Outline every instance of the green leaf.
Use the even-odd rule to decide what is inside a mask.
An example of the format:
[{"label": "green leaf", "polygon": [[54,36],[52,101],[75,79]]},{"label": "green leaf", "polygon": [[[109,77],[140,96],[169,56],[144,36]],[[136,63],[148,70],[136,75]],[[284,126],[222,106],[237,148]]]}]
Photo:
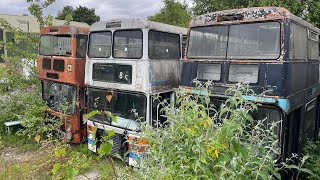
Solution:
[{"label": "green leaf", "polygon": [[55,175],[59,169],[60,169],[61,165],[60,163],[55,163],[57,164],[54,164],[52,171],[53,175]]},{"label": "green leaf", "polygon": [[112,148],[112,144],[108,143],[104,143],[106,144],[101,144],[99,149],[98,152],[99,156],[96,158],[99,159],[105,155],[110,155]]},{"label": "green leaf", "polygon": [[116,115],[115,117],[110,111],[106,111],[106,114],[110,117],[113,122],[117,123]]},{"label": "green leaf", "polygon": [[205,158],[203,157],[201,157],[201,162],[205,164],[207,164],[207,162]]},{"label": "green leaf", "polygon": [[97,110],[96,111],[92,111],[88,114],[84,114],[83,117],[84,125],[86,123],[88,119],[96,115],[101,115],[101,112]]},{"label": "green leaf", "polygon": [[79,171],[77,168],[68,167],[70,168],[66,168],[66,172],[68,179],[72,179],[70,180],[76,179],[74,178],[78,175]]},{"label": "green leaf", "polygon": [[107,133],[109,137],[113,137],[111,136],[115,135],[115,131],[113,130],[106,130],[106,134]]},{"label": "green leaf", "polygon": [[300,168],[302,169],[298,169],[301,171],[309,174],[313,176],[315,176],[315,175],[311,170],[304,168]]},{"label": "green leaf", "polygon": [[55,154],[57,157],[61,157],[60,156],[65,154],[66,151],[65,148],[62,148],[60,149],[56,151],[55,150]]}]

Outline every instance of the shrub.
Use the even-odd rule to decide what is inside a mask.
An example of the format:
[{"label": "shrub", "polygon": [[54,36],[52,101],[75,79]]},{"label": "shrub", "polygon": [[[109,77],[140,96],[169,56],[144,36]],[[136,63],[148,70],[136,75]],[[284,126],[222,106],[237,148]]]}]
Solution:
[{"label": "shrub", "polygon": [[176,101],[177,107],[164,101],[164,109],[167,119],[168,126],[157,128],[153,128],[147,125],[143,125],[142,138],[146,139],[148,143],[148,147],[144,153],[147,156],[140,163],[140,168],[134,168],[133,171],[122,173],[120,177],[126,178],[130,177],[136,179],[230,179],[269,179],[273,177],[280,178],[279,170],[282,168],[276,166],[274,159],[280,155],[280,150],[277,138],[274,130],[278,122],[273,123],[266,127],[263,120],[254,120],[250,114],[257,110],[257,106],[252,102],[244,100],[242,94],[250,95],[253,93],[249,88],[249,86],[241,84],[229,89],[228,93],[232,95],[219,107],[214,107],[210,101],[209,95],[190,95],[182,90],[178,90]]}]

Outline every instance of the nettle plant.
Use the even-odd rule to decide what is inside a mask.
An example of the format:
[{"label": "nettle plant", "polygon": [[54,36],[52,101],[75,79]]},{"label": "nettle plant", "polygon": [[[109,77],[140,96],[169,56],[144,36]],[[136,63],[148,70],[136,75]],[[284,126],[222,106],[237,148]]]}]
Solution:
[{"label": "nettle plant", "polygon": [[[275,130],[278,122],[266,125],[265,120],[254,120],[250,114],[258,109],[257,105],[252,102],[243,99],[243,95],[253,95],[253,91],[246,84],[238,84],[226,91],[231,96],[218,107],[214,106],[209,96],[201,93],[195,95],[191,95],[181,89],[176,92],[176,100],[175,104],[163,101],[163,110],[166,114],[167,122],[165,126],[158,128],[153,128],[144,124],[141,136],[146,139],[148,144],[141,162],[138,168],[133,168],[133,171],[120,171],[119,176],[125,179],[129,177],[136,179],[190,179],[194,178],[213,179],[271,179],[274,177],[280,178],[279,170],[284,167],[275,165],[275,159],[280,156],[280,151],[279,144]],[[202,90],[207,87],[201,87]]]}]

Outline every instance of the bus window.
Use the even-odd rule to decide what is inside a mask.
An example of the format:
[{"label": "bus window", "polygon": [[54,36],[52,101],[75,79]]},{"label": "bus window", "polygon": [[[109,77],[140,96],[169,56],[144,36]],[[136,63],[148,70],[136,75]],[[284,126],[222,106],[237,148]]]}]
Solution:
[{"label": "bus window", "polygon": [[43,99],[51,109],[58,112],[62,112],[67,114],[72,115],[76,114],[76,104],[75,106],[77,92],[76,87],[59,83],[49,82],[44,80],[42,84],[43,88]]},{"label": "bus window", "polygon": [[39,54],[48,56],[52,55],[67,56],[71,56],[71,36],[69,35],[57,35],[59,36],[51,35],[42,35],[40,38],[40,47]]},{"label": "bus window", "polygon": [[[3,63],[4,61],[2,57],[2,56],[4,53],[4,49],[2,46],[0,49],[0,63]],[[4,30],[0,29],[0,41],[3,41],[3,31]]]},{"label": "bus window", "polygon": [[76,38],[76,57],[83,58],[87,57],[86,56],[87,46],[87,42],[88,38],[87,35],[77,35]]},{"label": "bus window", "polygon": [[140,30],[118,30],[114,32],[113,51],[113,57],[116,58],[123,58],[136,59],[140,59],[142,56],[143,51],[142,46],[142,31]]},{"label": "bus window", "polygon": [[253,65],[235,64],[231,64],[229,70],[229,81],[232,82],[240,82],[257,83],[258,81],[259,65]]},{"label": "bus window", "polygon": [[168,93],[163,93],[156,97],[151,96],[151,100],[152,100],[151,104],[152,104],[151,110],[152,116],[152,126],[155,127],[161,127],[166,124],[164,124],[166,120],[165,113],[166,112],[162,111],[162,110],[164,106],[160,103],[163,102],[165,100],[168,102],[166,103],[170,103],[170,95],[173,93],[169,92],[166,92]]},{"label": "bus window", "polygon": [[306,28],[302,27],[299,25],[292,23],[290,25],[290,34],[289,53],[289,57],[290,59],[299,60],[305,60],[307,57],[307,32]]},{"label": "bus window", "polygon": [[181,44],[182,48],[181,57],[184,58],[185,56],[186,49],[187,37],[186,35],[182,35],[182,39]]},{"label": "bus window", "polygon": [[149,46],[148,51],[150,60],[151,59],[180,59],[180,37],[178,34],[174,34],[162,32],[155,31],[150,29],[149,34],[149,38],[148,43],[149,41]]},{"label": "bus window", "polygon": [[308,45],[308,59],[313,60],[318,60],[319,58],[319,52],[318,39],[318,35],[310,31],[309,30]]},{"label": "bus window", "polygon": [[230,28],[227,26],[210,26],[206,27],[200,27],[192,28],[190,34],[189,40],[188,57],[193,58],[225,58],[227,49],[228,29]]},{"label": "bus window", "polygon": [[230,26],[227,57],[229,59],[277,59],[280,54],[280,22],[265,22],[263,23],[256,23],[233,25]]},{"label": "bus window", "polygon": [[[146,109],[147,109],[146,105],[147,99],[145,95],[138,93],[130,93],[104,90],[100,89],[88,88],[88,106],[90,111],[96,110],[103,111],[107,110],[117,117],[117,122],[112,122],[112,125],[123,128],[134,130],[138,130],[139,126],[138,121],[142,122],[146,120]],[[100,115],[97,115],[92,118],[100,121],[104,121],[104,123],[110,124],[110,119],[104,114]]]},{"label": "bus window", "polygon": [[88,56],[92,58],[106,58],[110,57],[111,53],[111,45],[112,41],[111,36],[112,38],[112,33],[109,31],[105,32],[94,32],[90,33],[89,48],[88,52]]},{"label": "bus window", "polygon": [[198,66],[197,75],[197,79],[202,80],[210,80],[219,81],[221,77],[221,64],[215,64],[203,63],[199,63]]}]

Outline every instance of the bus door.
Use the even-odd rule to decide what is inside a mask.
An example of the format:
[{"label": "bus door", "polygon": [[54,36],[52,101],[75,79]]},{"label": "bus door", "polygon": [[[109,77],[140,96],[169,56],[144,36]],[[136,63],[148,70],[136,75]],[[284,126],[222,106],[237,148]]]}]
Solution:
[{"label": "bus door", "polygon": [[[170,104],[174,99],[173,94],[173,92],[164,92],[166,93],[155,94],[157,95],[152,95],[150,99],[151,101],[151,112],[152,126],[156,128],[161,127],[164,125],[165,125],[166,120],[165,113],[162,109],[164,108],[164,103],[166,104]],[[167,102],[164,102],[165,100]]]}]

